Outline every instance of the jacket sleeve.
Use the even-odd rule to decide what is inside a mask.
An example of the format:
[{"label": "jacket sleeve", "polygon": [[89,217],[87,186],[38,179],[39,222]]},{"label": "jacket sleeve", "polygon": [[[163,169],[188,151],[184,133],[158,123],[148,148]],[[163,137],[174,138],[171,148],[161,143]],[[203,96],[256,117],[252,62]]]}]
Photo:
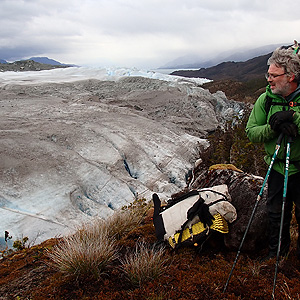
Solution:
[{"label": "jacket sleeve", "polygon": [[295,114],[293,118],[293,122],[297,125],[298,129],[298,133],[300,136],[300,112],[295,112]]},{"label": "jacket sleeve", "polygon": [[275,131],[273,131],[267,121],[268,121],[268,116],[266,115],[265,106],[265,94],[264,92],[257,100],[250,114],[246,127],[246,133],[250,141],[254,143],[263,143],[274,138],[276,135]]}]

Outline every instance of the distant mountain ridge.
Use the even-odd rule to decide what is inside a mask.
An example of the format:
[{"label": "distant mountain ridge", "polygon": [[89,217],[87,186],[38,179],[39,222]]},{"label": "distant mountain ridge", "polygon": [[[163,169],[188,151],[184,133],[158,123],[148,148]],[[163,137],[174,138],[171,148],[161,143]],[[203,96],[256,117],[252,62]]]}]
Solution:
[{"label": "distant mountain ridge", "polygon": [[[31,57],[31,58],[19,60],[20,61],[33,61],[42,64],[57,66],[77,66],[73,64],[65,64],[53,59],[46,57]],[[10,63],[3,59],[0,59],[0,63],[3,64],[7,64]],[[13,62],[11,63],[14,63],[19,62],[17,61]]]},{"label": "distant mountain ridge", "polygon": [[236,51],[226,51],[214,57],[209,59],[200,57],[197,55],[187,55],[176,59],[159,68],[161,69],[189,69],[206,68],[214,66],[222,62],[226,62],[230,61],[239,62],[245,61],[255,57],[261,56],[274,51],[278,47],[279,47],[285,44],[271,44],[273,45],[268,45],[256,48],[246,49],[236,49]]},{"label": "distant mountain ridge", "polygon": [[54,65],[59,66],[74,66],[76,65],[70,64],[66,64],[60,63],[60,62],[53,59],[51,59],[47,57],[32,57],[27,60],[31,60],[42,64]]},{"label": "distant mountain ridge", "polygon": [[265,55],[259,56],[248,60],[244,62],[235,62],[231,61],[223,62],[215,66],[207,68],[201,68],[198,70],[180,70],[172,72],[171,75],[174,75],[186,77],[196,77],[205,78],[213,80],[221,80],[228,79],[242,81],[246,81],[263,78],[268,69],[267,62],[272,53],[270,53]]},{"label": "distant mountain ridge", "polygon": [[34,71],[47,70],[56,68],[60,68],[77,67],[76,65],[63,64],[55,60],[51,59],[47,57],[31,57],[30,59],[17,61],[10,63],[4,60],[0,60],[0,70],[1,72],[10,71],[16,71],[14,72],[23,71]]}]

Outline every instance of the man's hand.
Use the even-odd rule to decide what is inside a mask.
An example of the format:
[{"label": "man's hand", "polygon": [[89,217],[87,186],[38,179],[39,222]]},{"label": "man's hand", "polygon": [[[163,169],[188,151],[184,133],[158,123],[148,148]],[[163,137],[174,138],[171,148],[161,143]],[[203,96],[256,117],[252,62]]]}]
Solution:
[{"label": "man's hand", "polygon": [[274,131],[281,131],[279,128],[279,126],[283,123],[288,123],[286,122],[293,123],[293,116],[295,112],[292,110],[288,110],[290,111],[280,111],[275,113],[270,117],[269,122],[269,123],[271,127]]},{"label": "man's hand", "polygon": [[278,131],[282,132],[285,135],[291,137],[296,137],[298,133],[298,129],[296,125],[294,123],[288,122],[284,122],[279,125]]}]

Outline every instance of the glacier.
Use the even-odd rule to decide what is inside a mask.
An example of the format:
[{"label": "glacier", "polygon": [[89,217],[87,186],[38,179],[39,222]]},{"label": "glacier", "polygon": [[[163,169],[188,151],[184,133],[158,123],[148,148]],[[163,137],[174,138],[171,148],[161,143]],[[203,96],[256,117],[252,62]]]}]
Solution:
[{"label": "glacier", "polygon": [[[202,88],[202,84],[210,80],[203,78],[187,78],[163,74],[156,72],[122,68],[95,68],[73,67],[41,71],[19,72],[0,72],[0,219],[0,249],[11,247],[14,240],[27,236],[31,243],[38,243],[49,238],[62,236],[74,231],[79,226],[96,218],[107,218],[116,210],[131,203],[136,199],[143,198],[149,201],[153,193],[158,193],[161,199],[166,199],[186,186],[186,177],[196,161],[201,159],[201,153],[209,144],[205,136],[227,121],[242,113],[243,104],[227,99],[223,91],[213,94]],[[4,231],[8,231],[12,239],[5,243],[4,238]]]}]

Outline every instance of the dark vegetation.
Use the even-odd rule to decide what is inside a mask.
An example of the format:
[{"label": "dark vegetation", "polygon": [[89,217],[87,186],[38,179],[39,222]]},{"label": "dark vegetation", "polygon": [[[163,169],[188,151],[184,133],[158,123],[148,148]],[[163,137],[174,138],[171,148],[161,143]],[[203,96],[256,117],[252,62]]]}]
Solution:
[{"label": "dark vegetation", "polygon": [[262,76],[245,82],[241,82],[234,79],[228,79],[216,81],[209,82],[204,84],[203,87],[209,90],[212,94],[218,91],[222,91],[226,94],[227,98],[233,100],[250,104],[253,104],[259,96],[260,94],[264,92],[267,84],[266,79]]},{"label": "dark vegetation", "polygon": [[262,73],[257,78],[242,82],[235,79],[228,79],[212,81],[203,85],[204,88],[209,90],[212,94],[218,91],[223,91],[228,99],[245,103],[244,115],[241,120],[237,118],[226,124],[225,130],[219,128],[207,137],[210,142],[210,146],[201,156],[204,162],[204,166],[207,168],[212,165],[221,163],[226,164],[232,164],[247,173],[257,175],[264,177],[267,168],[263,158],[265,154],[264,149],[262,144],[254,144],[249,141],[246,135],[245,130],[248,118],[250,114],[253,105],[258,97],[265,91],[267,83]]},{"label": "dark vegetation", "polygon": [[223,91],[229,99],[253,104],[258,97],[265,89],[267,83],[264,75],[268,69],[267,62],[272,53],[253,58],[244,62],[224,62],[209,68],[202,68],[198,70],[181,70],[173,72],[172,75],[176,75],[186,77],[199,77],[214,80],[202,86],[207,89],[212,93],[219,91]]},{"label": "dark vegetation", "polygon": [[175,75],[187,77],[196,77],[207,78],[213,80],[220,80],[231,79],[244,82],[259,78],[263,76],[263,74],[267,72],[267,61],[271,54],[272,53],[253,58],[244,62],[234,62],[230,61],[221,63],[215,66],[208,68],[202,68],[198,70],[184,70],[174,71],[171,75]]},{"label": "dark vegetation", "polygon": [[267,168],[263,158],[265,154],[263,146],[264,145],[251,143],[246,136],[245,129],[249,115],[251,111],[249,106],[246,106],[244,115],[242,119],[237,119],[227,123],[225,133],[222,129],[218,129],[213,133],[207,137],[210,142],[210,147],[201,154],[201,157],[203,161],[203,166],[208,169],[211,165],[218,164],[232,164],[246,173],[257,175],[264,177],[266,172]]}]

